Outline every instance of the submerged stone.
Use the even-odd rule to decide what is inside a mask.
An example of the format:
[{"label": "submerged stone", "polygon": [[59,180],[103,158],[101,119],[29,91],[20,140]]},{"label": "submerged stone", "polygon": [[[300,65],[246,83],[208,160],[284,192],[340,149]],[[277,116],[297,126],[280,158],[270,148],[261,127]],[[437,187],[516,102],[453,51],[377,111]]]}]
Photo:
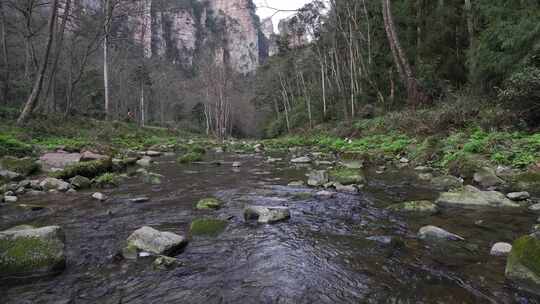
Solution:
[{"label": "submerged stone", "polygon": [[218,199],[214,198],[206,198],[198,201],[196,208],[200,210],[215,210],[221,208],[222,204]]},{"label": "submerged stone", "polygon": [[247,220],[256,220],[260,223],[273,223],[289,219],[290,217],[290,213],[289,208],[285,207],[256,206],[249,206],[244,209],[244,218]]},{"label": "submerged stone", "polygon": [[439,209],[437,205],[429,201],[410,201],[402,203],[392,205],[386,208],[394,212],[411,213],[415,213],[430,214],[430,215],[438,213]]},{"label": "submerged stone", "polygon": [[333,170],[329,173],[331,180],[344,185],[360,184],[365,183],[366,180],[364,175],[361,171],[357,169],[338,168]]},{"label": "submerged stone", "polygon": [[23,277],[47,274],[63,270],[65,266],[64,238],[64,234],[61,228],[57,226],[52,226],[37,228],[25,225],[12,228],[8,230],[0,232],[0,276],[17,277]]},{"label": "submerged stone", "polygon": [[197,236],[204,235],[210,236],[214,236],[218,235],[226,229],[227,223],[226,221],[217,219],[209,219],[204,218],[200,219],[193,220],[190,226],[190,231],[191,235]]},{"label": "submerged stone", "polygon": [[167,270],[182,266],[182,262],[175,258],[170,257],[166,256],[158,256],[154,261],[153,265],[156,269]]},{"label": "submerged stone", "polygon": [[464,240],[464,238],[458,235],[449,232],[441,228],[435,226],[429,225],[430,226],[425,226],[419,229],[418,236],[420,239],[427,240],[450,240],[455,241],[460,240]]}]

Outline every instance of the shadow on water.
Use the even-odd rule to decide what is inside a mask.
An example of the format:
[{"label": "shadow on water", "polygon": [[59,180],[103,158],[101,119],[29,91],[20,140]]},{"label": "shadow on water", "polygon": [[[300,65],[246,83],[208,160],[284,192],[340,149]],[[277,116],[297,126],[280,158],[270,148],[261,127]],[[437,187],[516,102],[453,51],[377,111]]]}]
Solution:
[{"label": "shadow on water", "polygon": [[[163,158],[150,170],[165,176],[161,185],[145,185],[139,177],[131,177],[118,188],[104,191],[111,199],[102,203],[92,200],[88,191],[70,195],[49,195],[24,199],[23,203],[44,206],[44,210],[26,211],[12,207],[0,208],[0,230],[19,224],[60,225],[65,229],[68,261],[66,270],[59,275],[25,282],[7,282],[0,287],[2,303],[517,303],[540,303],[533,298],[518,294],[504,280],[505,259],[488,256],[490,246],[497,241],[510,241],[526,233],[535,219],[523,212],[494,210],[446,210],[432,217],[404,218],[385,211],[386,206],[403,200],[436,198],[436,193],[424,185],[416,183],[409,173],[389,171],[383,175],[371,174],[369,186],[359,195],[339,194],[332,198],[317,198],[314,189],[285,186],[292,180],[305,179],[306,167],[289,167],[288,163],[266,164],[261,156],[227,155],[225,161],[239,160],[244,164],[236,171],[229,165],[177,165],[173,159]],[[168,271],[154,269],[151,258],[128,262],[115,257],[132,231],[144,225],[181,234],[188,235],[190,222],[198,217],[216,217],[228,219],[229,223],[223,233],[214,237],[193,237],[183,252],[177,255],[183,266]],[[291,220],[273,225],[259,225],[243,222],[242,209],[249,204],[287,206],[291,209]],[[425,224],[437,225],[465,237],[468,242],[451,246],[424,243],[416,239],[415,232]],[[210,196],[216,196],[225,202],[224,208],[211,212],[194,210],[195,201]],[[151,201],[137,204],[129,202],[129,198],[147,196]]]}]

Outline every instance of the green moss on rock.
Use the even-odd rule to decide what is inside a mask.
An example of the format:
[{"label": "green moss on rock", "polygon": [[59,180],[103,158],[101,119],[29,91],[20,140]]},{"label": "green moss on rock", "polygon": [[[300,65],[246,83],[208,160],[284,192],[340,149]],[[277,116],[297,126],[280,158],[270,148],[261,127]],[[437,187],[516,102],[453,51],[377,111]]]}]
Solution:
[{"label": "green moss on rock", "polygon": [[23,276],[47,273],[60,270],[65,267],[64,243],[60,236],[64,236],[59,228],[52,227],[48,227],[40,229],[30,229],[33,227],[27,226],[9,230],[0,233],[0,276]]},{"label": "green moss on rock", "polygon": [[191,223],[190,230],[191,234],[195,236],[202,235],[216,236],[223,232],[227,225],[226,221],[215,219],[196,219]]},{"label": "green moss on rock", "polygon": [[194,162],[201,161],[203,160],[203,156],[201,153],[193,152],[189,152],[178,158],[178,162],[184,164],[188,164]]},{"label": "green moss on rock", "polygon": [[53,173],[53,176],[60,179],[68,179],[74,177],[78,175],[89,178],[93,178],[102,174],[112,171],[113,167],[112,159],[107,159],[105,160],[100,160],[84,162],[77,163],[67,166],[64,170],[57,172]]},{"label": "green moss on rock", "polygon": [[25,176],[27,176],[37,172],[40,170],[40,165],[36,163],[34,159],[28,157],[24,158],[17,158],[9,156],[5,156],[0,161],[0,168],[11,171],[16,172]]},{"label": "green moss on rock", "polygon": [[411,201],[389,206],[387,209],[394,212],[411,213],[434,214],[439,211],[438,206],[433,203],[429,201]]},{"label": "green moss on rock", "polygon": [[217,199],[215,198],[206,198],[198,201],[196,208],[200,210],[209,210],[213,209],[213,210],[221,208],[222,203]]},{"label": "green moss on rock", "polygon": [[329,173],[331,180],[339,183],[345,185],[360,184],[365,182],[365,177],[361,171],[357,169],[338,168],[333,170]]}]

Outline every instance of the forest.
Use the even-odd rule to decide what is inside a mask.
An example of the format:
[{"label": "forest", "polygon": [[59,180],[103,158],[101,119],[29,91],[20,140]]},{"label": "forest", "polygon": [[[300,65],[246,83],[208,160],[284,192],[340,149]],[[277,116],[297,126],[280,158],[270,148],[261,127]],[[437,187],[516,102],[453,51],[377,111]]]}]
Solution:
[{"label": "forest", "polygon": [[[291,11],[275,0],[0,0],[0,293],[7,303],[287,303],[540,303],[540,30],[540,2],[536,0],[311,0]],[[270,18],[259,17],[262,8],[273,12]]]}]

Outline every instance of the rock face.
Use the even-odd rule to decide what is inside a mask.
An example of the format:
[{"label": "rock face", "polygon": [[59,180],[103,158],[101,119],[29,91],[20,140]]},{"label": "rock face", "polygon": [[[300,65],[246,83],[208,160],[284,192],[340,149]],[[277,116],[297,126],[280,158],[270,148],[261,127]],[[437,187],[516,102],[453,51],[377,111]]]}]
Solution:
[{"label": "rock face", "polygon": [[258,223],[273,223],[288,219],[290,218],[290,210],[286,207],[279,207],[257,206],[250,206],[245,208],[244,213],[244,218],[247,220],[256,219]]},{"label": "rock face", "polygon": [[135,231],[128,237],[127,241],[128,247],[135,248],[139,250],[159,255],[166,255],[173,254],[184,246],[187,240],[182,236],[169,232],[161,232],[150,227],[145,226]]},{"label": "rock face", "polygon": [[57,226],[52,226],[40,228],[36,228],[29,226],[18,226],[5,231],[0,232],[0,276],[17,277],[33,276],[42,274],[46,274],[62,270],[65,266],[64,239],[64,234],[61,228]]},{"label": "rock face", "polygon": [[518,285],[517,286],[537,295],[540,295],[540,240],[538,234],[532,234],[530,235],[524,236],[514,241],[512,248],[507,260],[505,273],[506,277]]},{"label": "rock face", "polygon": [[505,197],[505,195],[499,192],[493,191],[482,191],[472,186],[465,186],[462,190],[442,193],[437,200],[436,203],[440,205],[464,207],[520,207],[520,205],[511,201]]}]

